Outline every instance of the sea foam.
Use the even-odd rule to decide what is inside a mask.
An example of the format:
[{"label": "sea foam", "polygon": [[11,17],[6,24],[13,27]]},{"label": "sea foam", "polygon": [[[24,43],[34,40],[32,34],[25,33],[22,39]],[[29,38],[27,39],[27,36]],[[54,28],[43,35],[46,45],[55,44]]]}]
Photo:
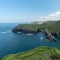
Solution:
[{"label": "sea foam", "polygon": [[10,31],[4,31],[0,33],[2,33],[3,34],[12,32]]}]

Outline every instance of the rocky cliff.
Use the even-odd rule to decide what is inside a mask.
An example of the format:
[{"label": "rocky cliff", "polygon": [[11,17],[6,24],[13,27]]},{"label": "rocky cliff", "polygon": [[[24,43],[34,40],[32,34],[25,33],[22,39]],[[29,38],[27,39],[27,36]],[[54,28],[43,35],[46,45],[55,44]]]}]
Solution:
[{"label": "rocky cliff", "polygon": [[47,37],[46,38],[53,41],[56,41],[55,36],[60,36],[60,21],[47,21],[47,22],[40,24],[32,24],[34,23],[30,24],[20,24],[13,29],[12,32],[17,33],[17,32],[21,32],[26,34],[27,33],[35,34],[41,32],[45,34],[46,34]]}]

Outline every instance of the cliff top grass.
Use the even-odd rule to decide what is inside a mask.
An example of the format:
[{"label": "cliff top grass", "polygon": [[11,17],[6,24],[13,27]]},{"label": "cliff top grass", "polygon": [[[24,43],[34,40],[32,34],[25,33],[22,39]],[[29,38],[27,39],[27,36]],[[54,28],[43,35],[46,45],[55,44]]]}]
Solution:
[{"label": "cliff top grass", "polygon": [[38,29],[40,25],[38,24],[19,24],[18,26],[22,27],[21,28],[30,30],[37,31],[37,29]]},{"label": "cliff top grass", "polygon": [[56,49],[58,48],[54,48],[43,46],[39,47],[38,47],[34,49],[27,51],[19,53],[13,54],[8,55],[3,58],[2,60],[52,60],[50,59],[55,60],[56,60],[60,59],[60,50]]},{"label": "cliff top grass", "polygon": [[33,24],[35,23],[29,24],[19,24],[18,26],[22,27],[21,28],[30,30],[37,31],[37,29],[46,29],[50,32],[60,32],[60,20],[58,21],[48,21],[41,24],[35,24],[37,23]]}]

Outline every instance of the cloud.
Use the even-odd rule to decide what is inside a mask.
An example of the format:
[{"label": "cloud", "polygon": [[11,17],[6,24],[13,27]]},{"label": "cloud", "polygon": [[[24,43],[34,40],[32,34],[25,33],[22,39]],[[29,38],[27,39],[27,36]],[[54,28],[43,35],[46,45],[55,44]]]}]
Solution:
[{"label": "cloud", "polygon": [[38,19],[36,20],[41,21],[50,21],[48,20],[52,21],[56,20],[54,21],[59,20],[60,20],[60,12],[55,12],[55,13],[47,15],[48,16],[38,17]]}]

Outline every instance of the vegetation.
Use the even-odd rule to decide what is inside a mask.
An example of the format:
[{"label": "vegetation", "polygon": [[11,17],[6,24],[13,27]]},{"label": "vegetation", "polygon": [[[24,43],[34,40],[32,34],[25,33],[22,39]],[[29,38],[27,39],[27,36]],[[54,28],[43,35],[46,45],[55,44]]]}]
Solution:
[{"label": "vegetation", "polygon": [[60,50],[56,49],[58,48],[54,48],[43,46],[39,47],[38,47],[34,49],[24,52],[20,53],[12,54],[6,56],[1,60],[59,60],[60,58]]},{"label": "vegetation", "polygon": [[[53,48],[47,47],[43,46],[45,47],[39,47],[25,52],[15,54],[11,54],[4,57],[2,60],[60,60],[60,50],[56,49],[58,48]],[[14,32],[18,31],[16,32],[27,30],[31,31],[29,30],[36,31],[39,29],[39,30],[43,30],[47,29],[48,32],[49,30],[48,36],[48,37],[52,39],[49,40],[53,39],[54,40],[52,35],[50,36],[49,37],[50,34],[49,33],[53,33],[53,32],[57,33],[57,31],[60,35],[60,21],[49,21],[45,22],[41,24],[35,24],[37,23],[33,24],[35,23],[29,24],[20,24],[12,31],[16,31]],[[52,36],[52,37],[51,38],[51,36]]]},{"label": "vegetation", "polygon": [[60,21],[48,21],[48,22],[41,24],[40,27],[42,29],[46,29],[51,32],[60,32]]},{"label": "vegetation", "polygon": [[20,24],[17,26],[19,26],[24,29],[29,29],[30,30],[37,31],[37,29],[46,29],[50,32],[60,32],[60,21],[49,21],[45,22],[41,24],[35,24],[37,23],[33,24],[35,23],[29,24]]},{"label": "vegetation", "polygon": [[37,29],[41,26],[38,24],[20,24],[17,26],[19,26],[23,29],[29,29],[27,30],[37,31]]}]

